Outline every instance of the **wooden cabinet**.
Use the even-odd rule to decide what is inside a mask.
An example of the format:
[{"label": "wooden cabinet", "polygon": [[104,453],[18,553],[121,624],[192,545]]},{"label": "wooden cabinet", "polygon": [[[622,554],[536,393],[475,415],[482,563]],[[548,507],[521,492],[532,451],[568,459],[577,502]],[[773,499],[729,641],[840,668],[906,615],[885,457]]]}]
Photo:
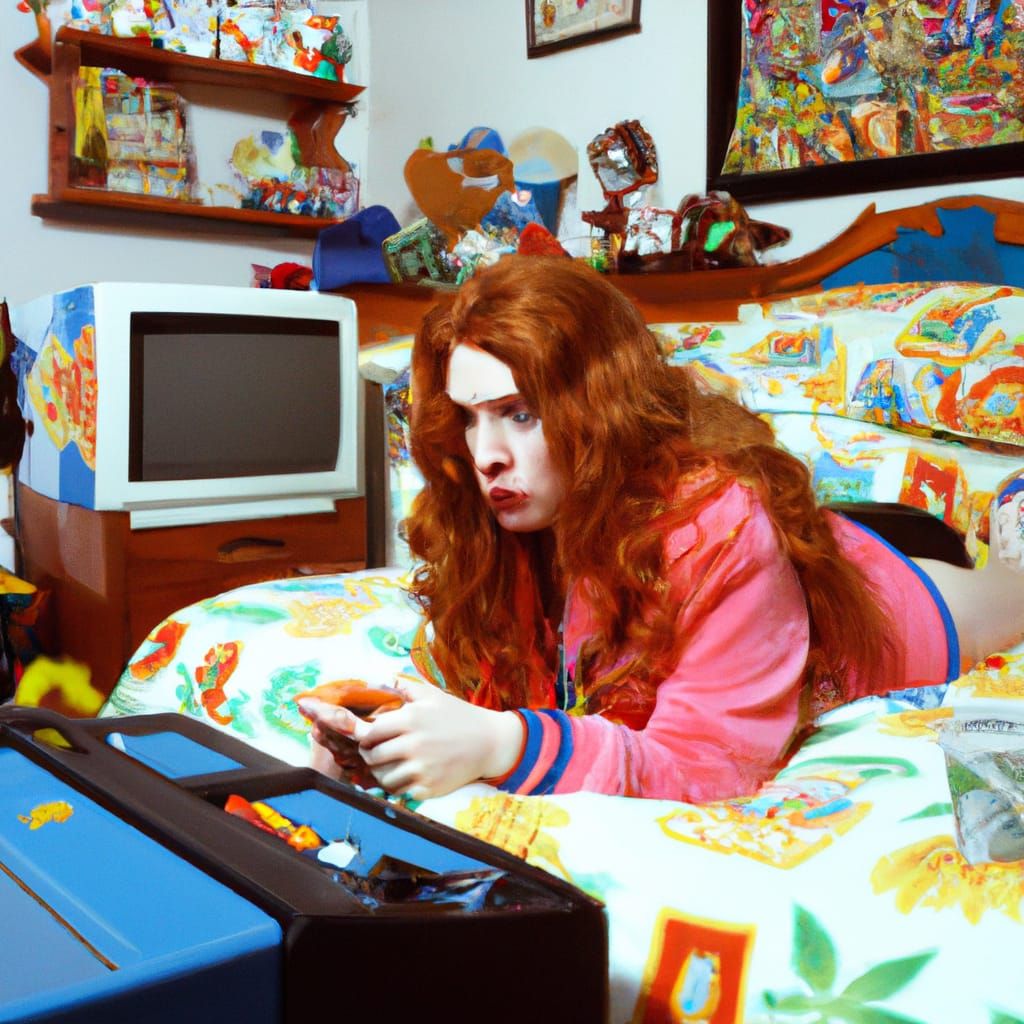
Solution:
[{"label": "wooden cabinet", "polygon": [[95,511],[49,499],[22,485],[17,492],[23,575],[50,595],[40,629],[43,651],[52,657],[67,656],[89,666],[93,684],[106,694],[112,689],[129,657],[161,620],[182,607],[231,588],[255,581],[357,569],[365,566],[366,512],[363,498],[336,502],[334,513],[131,531],[128,513]]},{"label": "wooden cabinet", "polygon": [[[172,84],[193,83],[260,94],[271,93],[286,96],[314,115],[335,113],[364,90],[362,86],[325,80],[271,67],[197,57],[141,45],[136,41],[63,27],[56,33],[50,77],[49,180],[48,194],[33,196],[32,212],[41,217],[58,219],[115,220],[123,223],[126,217],[152,221],[155,215],[169,215],[184,229],[189,221],[215,228],[220,221],[229,229],[248,228],[314,236],[330,223],[328,219],[274,212],[201,205],[164,198],[76,186],[70,175],[75,123],[74,92],[80,66],[112,67],[131,75]],[[344,116],[335,114],[334,123],[339,125]]]}]

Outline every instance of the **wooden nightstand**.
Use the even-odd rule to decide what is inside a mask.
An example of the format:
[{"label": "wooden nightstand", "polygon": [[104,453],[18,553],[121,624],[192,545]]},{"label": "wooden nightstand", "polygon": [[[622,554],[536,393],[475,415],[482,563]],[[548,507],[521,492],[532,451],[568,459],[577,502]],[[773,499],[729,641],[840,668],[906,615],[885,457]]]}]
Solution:
[{"label": "wooden nightstand", "polygon": [[18,492],[18,515],[22,558],[21,575],[51,595],[39,631],[44,653],[52,657],[67,656],[90,667],[93,686],[109,694],[131,654],[161,620],[181,607],[240,585],[268,579],[346,571],[365,567],[366,538],[365,499],[338,500],[332,513],[138,530],[130,529],[128,513],[95,511],[49,499],[22,485]]}]

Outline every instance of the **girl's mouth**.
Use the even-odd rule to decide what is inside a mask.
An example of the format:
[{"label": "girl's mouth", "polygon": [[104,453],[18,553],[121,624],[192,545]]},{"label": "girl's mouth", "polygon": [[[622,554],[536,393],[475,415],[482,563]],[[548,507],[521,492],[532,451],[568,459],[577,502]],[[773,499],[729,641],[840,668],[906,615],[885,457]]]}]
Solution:
[{"label": "girl's mouth", "polygon": [[525,502],[526,497],[523,493],[502,488],[498,487],[491,489],[488,493],[488,499],[492,507],[497,510],[506,510]]}]

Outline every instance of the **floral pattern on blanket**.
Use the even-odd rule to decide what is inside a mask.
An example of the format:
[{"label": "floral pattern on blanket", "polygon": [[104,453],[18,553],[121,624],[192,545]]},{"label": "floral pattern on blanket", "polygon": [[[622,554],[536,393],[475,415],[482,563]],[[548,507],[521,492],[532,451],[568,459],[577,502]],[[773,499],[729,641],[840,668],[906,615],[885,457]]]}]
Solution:
[{"label": "floral pattern on blanket", "polygon": [[1014,287],[967,283],[921,284],[912,283],[836,289],[768,304],[743,306],[737,323],[652,325],[670,362],[691,364],[709,386],[722,390],[757,412],[824,412],[913,432],[958,436],[1024,445],[1024,291]]},{"label": "floral pattern on blanket", "polygon": [[[829,713],[787,767],[753,796],[704,805],[580,794],[520,798],[478,783],[418,807],[422,813],[505,849],[603,899],[609,919],[612,1022],[694,1021],[801,1022],[806,1020],[909,1021],[967,1024],[1024,1020],[1024,998],[1017,963],[1024,898],[1024,863],[970,865],[957,850],[944,757],[936,742],[936,724],[966,707],[1024,705],[1024,647],[992,655],[948,687],[865,700]],[[294,765],[308,762],[308,732],[291,699],[301,690],[336,677],[385,682],[412,667],[412,650],[422,635],[422,616],[403,588],[403,571],[390,569],[252,584],[183,609],[154,630],[129,664],[102,715],[173,711],[195,716]]]}]

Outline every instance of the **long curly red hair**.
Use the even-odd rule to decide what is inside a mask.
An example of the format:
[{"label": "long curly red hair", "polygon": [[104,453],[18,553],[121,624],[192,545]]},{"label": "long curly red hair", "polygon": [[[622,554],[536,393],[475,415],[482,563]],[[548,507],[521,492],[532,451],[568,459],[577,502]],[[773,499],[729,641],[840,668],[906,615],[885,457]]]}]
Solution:
[{"label": "long curly red hair", "polygon": [[[882,661],[884,645],[883,617],[860,572],[843,557],[813,494],[805,465],[776,446],[769,425],[725,396],[703,390],[689,369],[667,364],[638,310],[604,276],[569,259],[509,256],[476,275],[426,316],[413,347],[411,452],[426,481],[404,525],[408,544],[421,563],[411,587],[434,628],[430,651],[451,688],[478,703],[496,707],[538,706],[548,702],[557,665],[556,631],[565,581],[585,581],[597,633],[584,647],[577,664],[576,686],[588,694],[588,711],[606,710],[617,720],[642,722],[653,706],[654,693],[687,643],[673,627],[680,603],[668,587],[663,546],[666,531],[692,520],[706,500],[736,479],[753,488],[765,506],[806,594],[811,625],[810,682],[826,680],[839,696],[850,672],[872,672]],[[499,529],[475,481],[461,412],[445,393],[450,351],[469,342],[508,364],[527,404],[539,416],[554,464],[569,482],[568,495],[550,531],[520,535]]]}]

